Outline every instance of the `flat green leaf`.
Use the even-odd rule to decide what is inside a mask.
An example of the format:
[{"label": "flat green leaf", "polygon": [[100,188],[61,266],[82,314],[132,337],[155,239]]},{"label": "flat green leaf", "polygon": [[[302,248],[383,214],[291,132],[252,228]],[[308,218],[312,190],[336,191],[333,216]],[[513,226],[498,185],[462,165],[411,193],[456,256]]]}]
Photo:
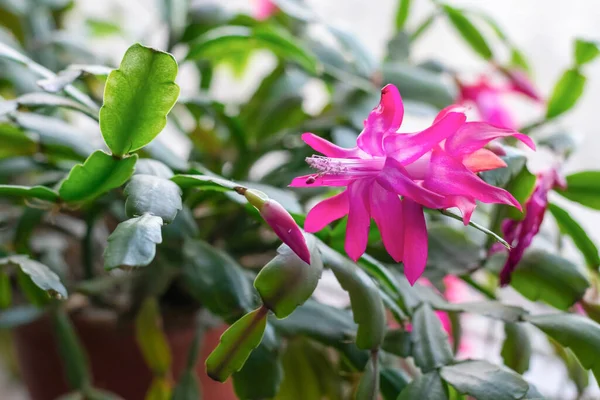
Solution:
[{"label": "flat green leaf", "polygon": [[531,250],[526,253],[512,275],[511,285],[524,296],[532,301],[541,300],[559,309],[566,310],[582,298],[589,285],[587,278],[576,265],[564,258],[539,250]]},{"label": "flat green leaf", "polygon": [[151,297],[144,300],[135,320],[135,331],[136,340],[146,363],[155,376],[162,377],[168,375],[171,365],[171,354],[167,339],[162,327],[162,319],[158,303],[156,298]]},{"label": "flat green leaf", "polygon": [[502,348],[501,353],[504,364],[518,373],[521,374],[525,373],[529,368],[532,351],[532,346],[526,328],[522,325],[514,323],[506,323],[504,326],[505,337]]},{"label": "flat green leaf", "polygon": [[179,87],[174,81],[177,75],[177,63],[172,55],[137,44],[128,49],[118,69],[111,72],[107,80],[104,96],[104,103],[100,111],[100,127],[105,141],[114,154],[120,156],[133,152],[147,145],[162,131],[167,121],[166,116],[174,105],[179,95]]},{"label": "flat green leaf", "polygon": [[171,179],[174,175],[173,170],[163,163],[157,160],[146,158],[140,158],[136,163],[135,168],[134,175],[150,175],[165,179]]},{"label": "flat green leaf", "polygon": [[440,400],[447,400],[449,399],[447,390],[437,371],[432,371],[415,378],[400,394],[397,400],[413,400],[417,399]]},{"label": "flat green leaf", "polygon": [[358,329],[356,337],[357,348],[374,350],[380,347],[383,342],[387,326],[386,321],[386,315],[384,305],[378,290],[374,282],[366,273],[353,263],[335,251],[325,246],[320,246],[324,261],[334,273],[342,288],[349,293],[351,305],[354,317],[354,321],[358,324]]},{"label": "flat green leaf", "polygon": [[201,399],[201,395],[199,383],[197,375],[195,371],[191,370],[186,370],[181,375],[178,382],[173,391],[173,395],[171,400],[180,400]]},{"label": "flat green leaf", "polygon": [[443,9],[448,17],[450,22],[467,43],[481,56],[487,60],[493,59],[493,53],[486,40],[475,26],[465,15],[463,11],[444,4]]},{"label": "flat green leaf", "polygon": [[89,156],[83,164],[79,164],[72,168],[68,176],[62,182],[59,188],[59,194],[62,200],[69,202],[80,202],[89,201],[100,195],[105,193],[122,185],[130,178],[133,173],[137,159],[137,155],[121,159],[116,158],[100,150],[97,150]]},{"label": "flat green leaf", "polygon": [[553,339],[549,338],[550,345],[552,346],[555,353],[563,362],[569,377],[573,382],[577,388],[578,394],[581,395],[589,385],[589,380],[590,374],[581,364],[573,352],[568,348],[564,347],[559,343]]},{"label": "flat green leaf", "polygon": [[19,326],[28,324],[34,321],[43,315],[45,311],[44,309],[31,305],[16,305],[8,309],[0,311],[0,330],[5,329],[13,329]]},{"label": "flat green leaf", "polygon": [[191,60],[207,60],[218,63],[237,53],[246,52],[250,49],[266,49],[272,51],[275,55],[296,63],[309,72],[315,74],[317,73],[317,65],[315,57],[308,51],[298,44],[296,40],[285,31],[266,26],[258,26],[253,29],[239,26],[222,26],[208,32],[199,38],[191,47],[186,59]]},{"label": "flat green leaf", "polygon": [[58,347],[59,352],[69,384],[72,389],[85,389],[90,385],[91,379],[88,367],[89,363],[83,349],[80,341],[67,314],[64,310],[60,309],[53,314],[54,333]]},{"label": "flat green leaf", "polygon": [[175,218],[178,212],[182,207],[181,189],[173,182],[167,179],[162,178],[150,175],[144,175],[140,174],[132,177],[126,187],[124,192],[127,197],[125,208],[128,217],[133,217],[148,214],[160,217],[164,223],[171,223]]},{"label": "flat green leaf", "polygon": [[520,69],[524,70],[522,71],[530,72],[531,69],[527,60],[525,56],[518,48],[512,46],[511,51],[510,66]]},{"label": "flat green leaf", "polygon": [[307,264],[298,257],[287,245],[283,244],[279,247],[277,256],[261,269],[254,282],[254,286],[259,293],[265,306],[279,318],[284,318],[291,314],[297,307],[305,302],[313,293],[322,274],[323,264],[316,246],[316,240],[311,236],[306,236],[311,256],[311,265]]},{"label": "flat green leaf", "polygon": [[39,136],[38,140],[46,151],[59,154],[69,158],[78,160],[87,158],[95,149],[86,136],[78,129],[59,119],[38,114],[18,112],[11,114],[11,118],[17,125],[26,130],[37,133]]},{"label": "flat green leaf", "polygon": [[45,265],[35,260],[29,259],[28,256],[20,255],[15,255],[4,258],[0,258],[0,266],[11,265],[17,265],[23,273],[27,275],[36,286],[54,296],[60,298],[65,298],[68,296],[67,292],[58,275]]},{"label": "flat green leaf", "polygon": [[38,199],[51,202],[55,202],[60,198],[57,192],[49,188],[42,186],[35,186],[31,187],[15,185],[0,185],[0,196],[7,197],[17,197],[27,199]]},{"label": "flat green leaf", "polygon": [[207,374],[213,379],[220,382],[224,382],[231,374],[240,370],[251,353],[261,342],[266,326],[268,309],[261,307],[247,314],[230,326],[222,336],[218,345],[209,356],[206,361]]},{"label": "flat green leaf", "polygon": [[120,26],[116,23],[108,20],[99,19],[95,18],[89,18],[84,21],[86,26],[89,30],[92,37],[103,37],[115,35],[122,33]]},{"label": "flat green leaf", "polygon": [[498,301],[480,301],[476,302],[456,303],[448,303],[440,308],[439,304],[436,308],[447,311],[454,311],[479,314],[491,318],[500,320],[509,323],[521,321],[529,313],[524,309],[517,306],[506,305]]},{"label": "flat green leaf", "polygon": [[232,378],[235,391],[239,399],[272,399],[278,394],[284,373],[279,353],[280,351],[272,326],[267,325],[262,341],[256,349],[249,356],[241,370],[233,374]]},{"label": "flat green leaf", "polygon": [[[410,38],[408,34],[404,31],[399,31],[388,41],[387,48],[386,61],[397,62],[406,62],[410,55]],[[432,114],[435,113],[432,109]],[[424,65],[419,65],[422,67]]]},{"label": "flat green leaf", "polygon": [[388,330],[385,336],[384,341],[382,345],[382,349],[387,352],[395,355],[399,357],[405,358],[410,357],[412,351],[412,347],[411,332],[400,329],[394,330]]},{"label": "flat green leaf", "polygon": [[575,44],[575,60],[578,65],[582,65],[590,62],[597,58],[600,54],[600,50],[598,42],[589,41],[581,39],[576,39]]},{"label": "flat green leaf", "polygon": [[161,233],[162,221],[160,217],[144,214],[144,215],[121,222],[108,238],[108,245],[104,253],[104,264],[106,269],[110,269],[117,268],[121,266],[147,266],[154,258],[157,244],[162,242],[162,237]]},{"label": "flat green leaf", "polygon": [[368,79],[375,71],[377,67],[377,63],[370,49],[361,43],[361,39],[353,34],[343,29],[338,28],[332,25],[328,25],[327,27],[329,31],[334,37],[345,52],[346,56],[350,59],[349,61],[354,67],[358,74],[363,77]]},{"label": "flat green leaf", "polygon": [[432,309],[428,304],[423,304],[416,309],[413,315],[413,328],[411,337],[412,341],[412,354],[416,364],[420,367],[423,373],[429,372],[435,369],[453,362],[453,354],[448,340],[448,336],[443,329],[440,321]]},{"label": "flat green leaf", "polygon": [[584,257],[589,268],[596,271],[600,265],[600,256],[597,247],[577,221],[565,210],[556,205],[551,203],[548,208],[557,222],[561,233],[569,236],[580,251]]},{"label": "flat green leaf", "polygon": [[488,361],[468,361],[449,366],[442,367],[440,371],[441,377],[461,393],[469,395],[479,400],[515,400],[522,399],[529,389],[528,383],[521,378],[518,374],[510,370],[487,362]]},{"label": "flat green leaf", "polygon": [[542,138],[537,141],[538,146],[544,146],[549,148],[553,152],[566,158],[569,158],[577,146],[577,141],[572,134],[566,131],[560,130]]},{"label": "flat green leaf", "polygon": [[171,384],[169,379],[164,377],[155,377],[152,382],[145,396],[145,400],[171,400]]},{"label": "flat green leaf", "polygon": [[567,176],[567,190],[557,190],[556,192],[570,200],[574,201],[593,209],[600,210],[600,171],[583,171]]},{"label": "flat green leaf", "polygon": [[63,108],[81,112],[89,116],[94,119],[98,118],[97,112],[88,108],[80,103],[68,98],[48,93],[39,92],[36,92],[23,95],[14,100],[18,108],[24,107],[33,110],[41,108]]},{"label": "flat green leaf", "polygon": [[12,290],[10,277],[7,273],[3,273],[0,268],[0,310],[6,309],[11,306],[12,300]]},{"label": "flat green leaf", "polygon": [[200,188],[204,190],[225,191],[229,191],[240,185],[222,178],[205,175],[191,175],[179,174],[172,177],[171,180],[184,189],[194,187]]},{"label": "flat green leaf", "polygon": [[371,357],[362,375],[357,388],[355,399],[358,400],[377,400],[379,397],[379,388],[380,382],[379,367],[377,357]]},{"label": "flat green leaf", "polygon": [[474,242],[465,234],[465,229],[457,230],[445,224],[432,224],[428,228],[428,245],[429,245],[427,265],[428,273],[435,273],[460,275],[468,272],[477,266],[481,255],[481,247]]},{"label": "flat green leaf", "polygon": [[600,380],[600,325],[587,318],[578,315],[565,313],[563,314],[552,314],[533,316],[529,317],[528,321],[540,329],[563,346],[571,349],[585,368],[592,371],[597,380]]},{"label": "flat green leaf", "polygon": [[240,316],[251,310],[252,300],[252,292],[250,283],[242,268],[233,258],[223,251],[216,248],[205,242],[197,240],[186,240],[183,246],[183,255],[184,261],[182,265],[183,279],[182,283],[190,294],[212,313],[221,317],[227,321],[237,320]]},{"label": "flat green leaf", "polygon": [[410,8],[412,0],[398,0],[398,6],[396,14],[395,25],[396,30],[399,31],[404,29],[408,16],[409,16]]},{"label": "flat green leaf", "polygon": [[106,66],[100,65],[91,65],[71,64],[67,69],[60,71],[57,75],[37,81],[37,84],[45,91],[51,93],[56,93],[63,90],[83,75],[91,75],[101,77],[107,77],[113,69]]},{"label": "flat green leaf", "polygon": [[383,400],[397,400],[401,392],[406,388],[409,383],[409,379],[406,373],[401,368],[383,367],[380,373],[380,389]]},{"label": "flat green leaf", "polygon": [[569,110],[575,105],[582,94],[586,83],[586,77],[577,69],[571,69],[564,72],[563,74],[556,84],[548,101],[546,115],[546,119],[554,118]]},{"label": "flat green leaf", "polygon": [[39,149],[34,137],[15,126],[5,123],[0,123],[0,141],[2,142],[2,146],[0,149],[0,159],[34,155]]}]

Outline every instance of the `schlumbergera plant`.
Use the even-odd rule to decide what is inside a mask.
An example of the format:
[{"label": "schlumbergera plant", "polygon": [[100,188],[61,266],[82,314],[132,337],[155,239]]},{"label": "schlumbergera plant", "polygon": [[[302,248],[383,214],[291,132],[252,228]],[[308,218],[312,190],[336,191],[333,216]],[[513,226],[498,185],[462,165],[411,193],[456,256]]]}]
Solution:
[{"label": "schlumbergera plant", "polygon": [[[572,67],[564,72],[546,99],[534,85],[525,57],[492,17],[435,0],[431,15],[412,26],[411,0],[400,0],[386,57],[377,61],[358,39],[321,18],[301,0],[256,1],[253,16],[233,12],[215,4],[165,0],[163,14],[168,36],[162,49],[132,44],[116,69],[93,52],[94,46],[75,46],[61,24],[71,1],[0,2],[0,328],[13,329],[18,339],[22,328],[48,318],[71,392],[66,398],[115,399],[120,395],[93,378],[95,368],[72,317],[104,309],[134,327],[135,343],[154,378],[145,393],[147,399],[200,399],[196,370],[201,334],[195,336],[185,368],[176,373],[166,332],[169,315],[188,314],[198,318],[198,333],[216,320],[229,326],[205,361],[207,375],[218,382],[232,381],[238,399],[386,399],[520,399],[563,398],[524,379],[535,351],[531,340],[546,337],[581,396],[588,386],[589,370],[600,380],[600,300],[598,296],[600,257],[596,245],[573,216],[554,201],[553,193],[594,210],[600,210],[600,171],[562,172],[575,147],[560,117],[576,104],[585,87],[585,67],[600,54],[598,43],[576,39]],[[415,61],[410,52],[437,21],[451,24],[460,39],[483,59],[481,75],[464,74],[440,60]],[[499,364],[478,357],[461,335],[463,314],[478,314],[503,323]],[[258,50],[274,64],[245,98],[223,101],[215,75],[228,68],[237,76],[247,76]],[[347,293],[348,307],[326,305],[327,291],[317,287],[327,269]],[[526,98],[540,114],[529,124],[520,123],[507,101],[510,96]],[[90,20],[87,40],[123,33],[113,22]],[[306,88],[317,81],[323,89],[324,107],[308,113]],[[178,63],[198,72],[198,86],[178,78]],[[533,174],[527,165],[535,150],[551,159]],[[572,242],[581,254],[564,255],[563,242]],[[407,118],[423,122],[418,131],[402,127]]]}]

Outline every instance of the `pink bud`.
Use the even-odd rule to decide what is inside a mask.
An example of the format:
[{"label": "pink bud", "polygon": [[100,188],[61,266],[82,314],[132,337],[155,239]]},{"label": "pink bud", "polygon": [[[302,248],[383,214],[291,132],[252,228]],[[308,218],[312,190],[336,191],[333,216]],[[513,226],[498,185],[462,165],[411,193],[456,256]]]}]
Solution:
[{"label": "pink bud", "polygon": [[266,20],[276,12],[277,12],[277,6],[270,0],[254,0],[254,7],[253,14],[256,19],[260,21]]},{"label": "pink bud", "polygon": [[524,72],[520,70],[516,70],[506,70],[505,72],[509,79],[512,90],[523,94],[529,97],[534,100],[542,102],[541,96],[538,93],[532,82]]},{"label": "pink bud", "polygon": [[261,215],[281,240],[285,243],[306,263],[310,265],[310,253],[304,236],[301,230],[292,217],[279,203],[271,199],[267,200],[259,211]]}]

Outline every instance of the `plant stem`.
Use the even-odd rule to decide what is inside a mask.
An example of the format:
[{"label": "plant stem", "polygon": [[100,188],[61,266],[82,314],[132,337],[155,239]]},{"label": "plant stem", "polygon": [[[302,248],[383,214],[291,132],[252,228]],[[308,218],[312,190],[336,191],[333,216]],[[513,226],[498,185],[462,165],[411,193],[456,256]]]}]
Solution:
[{"label": "plant stem", "polygon": [[84,271],[84,276],[86,280],[92,279],[94,276],[94,267],[93,269],[94,262],[93,239],[93,235],[94,227],[96,220],[98,216],[98,212],[94,211],[90,211],[86,216],[85,220],[86,224],[86,230],[85,235],[83,239],[82,246],[82,260]]}]

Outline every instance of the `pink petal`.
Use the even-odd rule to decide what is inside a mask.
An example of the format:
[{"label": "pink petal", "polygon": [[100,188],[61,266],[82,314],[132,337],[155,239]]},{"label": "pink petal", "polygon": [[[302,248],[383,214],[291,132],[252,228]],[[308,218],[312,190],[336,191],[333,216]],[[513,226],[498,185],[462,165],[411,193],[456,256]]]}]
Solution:
[{"label": "pink petal", "polygon": [[445,139],[456,133],[456,132],[466,120],[466,116],[462,113],[450,112],[432,126],[420,132],[413,134],[406,134],[392,135],[385,138],[384,143],[385,150],[388,155],[393,157],[404,165],[410,164],[432,149]]},{"label": "pink petal", "polygon": [[515,129],[517,125],[512,116],[509,109],[504,105],[501,99],[500,91],[492,90],[488,90],[480,92],[475,101],[478,110],[483,120],[495,126],[510,129]]},{"label": "pink petal", "polygon": [[451,105],[446,107],[439,112],[433,122],[434,124],[438,122],[444,118],[447,114],[452,113],[466,113],[467,109],[468,108],[463,105],[459,104],[453,104]]},{"label": "pink petal", "polygon": [[473,213],[476,207],[475,199],[465,196],[447,196],[447,208],[456,207],[459,209],[463,217],[463,222],[466,227],[469,223]]},{"label": "pink petal", "polygon": [[370,155],[379,156],[384,155],[383,144],[384,135],[389,132],[394,132],[398,130],[402,122],[404,111],[402,100],[399,91],[394,85],[388,84],[381,90],[381,99],[379,104],[369,115],[365,121],[363,130],[357,139],[357,143],[358,147]]},{"label": "pink petal", "polygon": [[374,183],[371,188],[370,203],[371,216],[375,221],[381,233],[384,246],[389,254],[397,262],[401,262],[403,255],[403,236],[404,232],[402,220],[402,203],[397,194],[390,192],[386,190],[378,184]]},{"label": "pink petal", "polygon": [[462,161],[463,165],[473,172],[478,172],[490,170],[507,167],[507,164],[499,157],[491,151],[484,148],[482,148],[466,156]]},{"label": "pink petal", "polygon": [[440,208],[444,201],[444,197],[419,185],[409,177],[408,172],[399,162],[392,158],[388,157],[382,170],[376,180],[384,189],[409,198],[419,203],[431,208]]},{"label": "pink petal", "polygon": [[498,138],[511,136],[516,138],[535,151],[535,145],[530,137],[510,129],[499,128],[483,122],[467,122],[452,136],[446,140],[445,145],[446,151],[454,155],[463,155],[470,154],[477,150],[482,148],[491,141]]},{"label": "pink petal", "polygon": [[366,180],[360,180],[354,182],[348,186],[349,209],[345,243],[345,251],[352,260],[357,261],[365,251],[367,246],[370,222],[369,205],[368,203],[370,182]]},{"label": "pink petal", "polygon": [[428,251],[428,239],[425,220],[422,207],[409,199],[405,198],[402,201],[403,206],[404,228],[404,251],[403,256],[404,272],[409,282],[413,285],[422,274],[426,266]]},{"label": "pink petal", "polygon": [[328,157],[337,158],[351,158],[358,157],[361,152],[357,147],[349,149],[343,148],[336,145],[312,133],[304,133],[301,137],[304,142],[316,151]]},{"label": "pink petal", "polygon": [[348,185],[352,180],[351,178],[344,175],[323,175],[319,176],[315,174],[313,175],[307,175],[294,178],[288,186],[291,187],[317,187],[321,186],[334,187],[343,187]]},{"label": "pink petal", "polygon": [[320,202],[309,211],[306,218],[304,228],[308,232],[313,233],[319,231],[333,221],[339,219],[348,214],[349,209],[348,196],[347,191],[344,191],[336,195]]},{"label": "pink petal", "polygon": [[512,205],[521,210],[522,208],[518,201],[507,191],[488,184],[468,169],[459,161],[440,150],[434,150],[432,154],[430,169],[429,173],[425,180],[424,186],[427,188],[444,195],[467,196],[486,203],[498,203]]},{"label": "pink petal", "polygon": [[506,71],[506,72],[510,79],[511,83],[510,89],[514,91],[521,93],[529,97],[534,100],[541,102],[542,100],[541,96],[538,94],[537,90],[525,72],[518,70],[513,70]]}]

